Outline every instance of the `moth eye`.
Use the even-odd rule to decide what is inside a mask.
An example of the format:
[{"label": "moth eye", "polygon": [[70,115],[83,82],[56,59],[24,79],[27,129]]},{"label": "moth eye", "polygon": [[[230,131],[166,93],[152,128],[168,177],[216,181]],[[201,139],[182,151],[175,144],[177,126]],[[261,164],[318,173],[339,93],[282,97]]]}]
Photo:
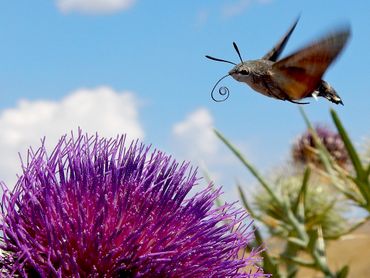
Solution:
[{"label": "moth eye", "polygon": [[248,75],[249,73],[249,71],[244,69],[239,72],[239,73],[243,75]]}]

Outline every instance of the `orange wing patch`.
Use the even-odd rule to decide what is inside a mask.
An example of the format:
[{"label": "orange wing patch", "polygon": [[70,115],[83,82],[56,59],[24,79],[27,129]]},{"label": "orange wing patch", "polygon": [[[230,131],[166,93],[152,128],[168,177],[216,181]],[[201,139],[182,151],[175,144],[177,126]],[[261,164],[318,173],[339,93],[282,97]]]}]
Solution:
[{"label": "orange wing patch", "polygon": [[272,67],[272,75],[277,84],[291,99],[296,100],[301,99],[311,94],[318,87],[323,75],[332,62],[333,62],[345,45],[350,35],[349,27],[346,29],[336,32],[301,50],[275,63]]}]

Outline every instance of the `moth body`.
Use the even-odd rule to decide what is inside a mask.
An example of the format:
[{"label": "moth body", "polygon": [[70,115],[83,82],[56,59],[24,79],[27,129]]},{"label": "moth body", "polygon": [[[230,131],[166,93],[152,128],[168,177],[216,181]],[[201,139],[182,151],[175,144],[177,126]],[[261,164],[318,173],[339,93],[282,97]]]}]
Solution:
[{"label": "moth body", "polygon": [[[205,56],[212,60],[229,63],[235,65],[226,76],[222,77],[216,84],[211,93],[212,98],[217,101],[213,96],[214,90],[220,81],[228,76],[233,77],[236,81],[244,83],[251,87],[255,91],[269,97],[300,104],[306,104],[298,101],[304,98],[311,97],[323,97],[336,104],[343,104],[342,100],[332,86],[322,79],[323,76],[328,68],[338,56],[346,44],[350,35],[350,28],[343,28],[331,33],[319,40],[315,41],[307,46],[284,58],[279,60],[278,59],[284,48],[298,21],[298,18],[288,31],[274,47],[265,55],[261,59],[244,61],[235,42],[233,44],[241,62],[238,64],[225,60],[209,56]],[[227,94],[219,90],[220,95],[226,95],[228,98],[228,88]]]},{"label": "moth body", "polygon": [[235,66],[229,73],[235,80],[240,82],[245,83],[249,86],[254,90],[266,96],[283,100],[287,98],[283,91],[279,88],[278,84],[275,84],[272,66],[274,62],[268,60],[264,60],[260,59],[261,60],[242,61],[244,62]]}]

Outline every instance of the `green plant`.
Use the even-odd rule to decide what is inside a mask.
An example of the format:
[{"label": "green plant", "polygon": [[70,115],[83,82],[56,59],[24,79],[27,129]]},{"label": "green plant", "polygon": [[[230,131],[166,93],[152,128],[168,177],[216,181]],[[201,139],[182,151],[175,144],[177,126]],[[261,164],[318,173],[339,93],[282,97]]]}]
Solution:
[{"label": "green plant", "polygon": [[349,171],[339,166],[335,160],[330,155],[318,137],[303,110],[301,112],[310,131],[311,131],[317,146],[317,155],[319,156],[325,167],[325,171],[321,173],[325,175],[332,181],[332,184],[350,200],[354,202],[357,206],[362,208],[370,212],[370,163],[362,160],[343,125],[335,111],[331,110],[331,115],[334,123],[343,141],[351,162],[352,170]]},{"label": "green plant", "polygon": [[[278,237],[282,246],[281,250],[276,254],[267,248],[262,254],[264,270],[276,277],[295,277],[300,267],[308,267],[319,271],[326,277],[348,277],[349,266],[345,265],[337,271],[330,269],[328,263],[326,255],[326,244],[328,240],[336,240],[353,231],[367,221],[369,217],[363,218],[352,225],[343,213],[343,205],[348,198],[357,205],[370,211],[370,187],[369,182],[370,166],[364,164],[335,112],[331,110],[331,115],[348,153],[353,170],[352,172],[339,165],[322,143],[302,109],[302,114],[315,142],[314,154],[318,156],[324,167],[316,168],[312,165],[308,165],[301,176],[291,176],[276,180],[272,183],[262,176],[257,170],[240,152],[236,147],[232,144],[219,132],[214,131],[219,138],[242,163],[257,180],[261,186],[253,206],[248,201],[242,187],[238,185],[239,194],[243,204],[247,210],[267,231],[268,237]],[[250,251],[255,246],[265,243],[264,235],[255,227],[255,242],[249,246]],[[326,182],[325,187],[321,186],[316,173],[327,178],[324,179],[335,186],[330,187]],[[325,190],[325,192],[320,192],[316,190]],[[342,193],[345,198],[340,198]]]}]

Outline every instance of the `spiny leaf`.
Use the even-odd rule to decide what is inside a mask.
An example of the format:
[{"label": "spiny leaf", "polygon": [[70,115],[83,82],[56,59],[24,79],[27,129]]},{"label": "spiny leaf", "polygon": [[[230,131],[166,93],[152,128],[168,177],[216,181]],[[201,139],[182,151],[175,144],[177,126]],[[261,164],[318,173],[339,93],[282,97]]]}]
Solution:
[{"label": "spiny leaf", "polygon": [[315,267],[315,262],[313,261],[308,260],[300,258],[296,256],[292,257],[283,255],[285,259],[289,260],[297,264],[302,266],[311,268]]},{"label": "spiny leaf", "polygon": [[321,270],[327,277],[335,277],[335,275],[331,272],[327,263],[325,244],[323,236],[322,228],[318,226],[316,237],[312,251],[312,257],[314,258],[317,268]]},{"label": "spiny leaf", "polygon": [[290,237],[286,239],[288,240],[288,242],[292,243],[300,247],[305,248],[307,247],[307,243],[304,241],[298,238],[294,237]]},{"label": "spiny leaf", "polygon": [[357,174],[357,176],[363,178],[365,174],[365,171],[362,165],[361,160],[354,147],[348,135],[335,111],[331,108],[331,115],[333,120],[346,148],[351,160]]},{"label": "spiny leaf", "polygon": [[[275,277],[279,277],[280,275],[278,267],[278,265],[270,255],[267,250],[266,248],[262,253],[262,257],[264,258],[263,265],[264,263],[263,267],[264,271],[271,274]],[[252,209],[249,205],[244,193],[240,185],[237,185],[240,196],[241,199],[244,206],[250,215],[255,219],[255,215]],[[263,238],[257,227],[253,224],[253,230],[255,238],[256,241],[259,246],[263,246],[264,242]]]},{"label": "spiny leaf", "polygon": [[330,154],[324,145],[321,141],[318,135],[309,120],[302,107],[301,109],[300,107],[300,111],[309,130],[313,138],[318,151],[318,155],[319,155],[321,161],[322,161],[325,168],[329,173],[333,172],[331,160],[331,156]]},{"label": "spiny leaf", "polygon": [[300,203],[301,202],[303,202],[303,209],[305,205],[305,197],[307,190],[307,186],[311,171],[309,167],[307,167],[305,171],[301,187],[299,193],[295,202],[293,205],[293,210],[296,214]]},{"label": "spiny leaf", "polygon": [[348,276],[349,270],[349,266],[347,265],[345,266],[338,271],[336,273],[336,278],[346,278]]},{"label": "spiny leaf", "polygon": [[338,235],[334,235],[329,237],[323,237],[326,239],[332,239],[330,240],[338,239],[343,236],[344,236],[353,232],[364,224],[368,222],[370,219],[370,215],[368,215],[368,216],[358,221],[346,230],[339,234]]},{"label": "spiny leaf", "polygon": [[243,205],[250,215],[254,218],[256,218],[256,215],[254,213],[247,200],[243,190],[242,191],[241,185],[238,184],[237,187],[241,200],[243,204]]},{"label": "spiny leaf", "polygon": [[258,172],[244,157],[237,148],[230,143],[223,135],[216,130],[214,130],[214,131],[217,136],[235,155],[242,163],[255,177],[270,195],[276,203],[281,204],[281,201],[275,193],[271,186],[270,186]]}]

